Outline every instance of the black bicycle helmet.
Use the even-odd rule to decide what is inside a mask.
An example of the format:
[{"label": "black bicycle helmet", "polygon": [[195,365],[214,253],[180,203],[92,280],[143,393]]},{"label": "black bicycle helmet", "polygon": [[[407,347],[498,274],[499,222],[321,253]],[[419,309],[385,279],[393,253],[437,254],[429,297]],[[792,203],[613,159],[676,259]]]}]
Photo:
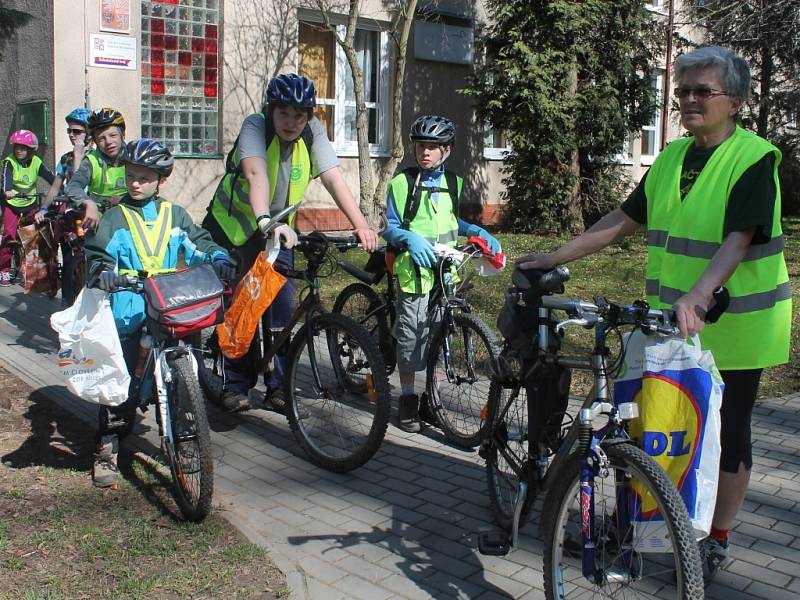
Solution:
[{"label": "black bicycle helmet", "polygon": [[269,104],[275,104],[288,105],[303,109],[313,109],[316,105],[316,91],[313,82],[304,76],[293,73],[277,75],[269,83],[267,87],[267,100]]},{"label": "black bicycle helmet", "polygon": [[125,164],[134,164],[153,169],[161,175],[166,177],[171,174],[173,167],[174,160],[170,150],[156,140],[147,138],[130,141],[126,146],[124,160]]},{"label": "black bicycle helmet", "polygon": [[122,114],[116,109],[107,107],[103,107],[95,110],[88,116],[87,123],[90,135],[94,135],[95,131],[112,125],[120,127],[124,135],[125,129],[125,122]]},{"label": "black bicycle helmet", "polygon": [[453,145],[455,141],[455,127],[452,121],[444,117],[433,115],[423,115],[416,119],[411,127],[409,137],[412,142],[425,142],[436,143],[442,145]]}]

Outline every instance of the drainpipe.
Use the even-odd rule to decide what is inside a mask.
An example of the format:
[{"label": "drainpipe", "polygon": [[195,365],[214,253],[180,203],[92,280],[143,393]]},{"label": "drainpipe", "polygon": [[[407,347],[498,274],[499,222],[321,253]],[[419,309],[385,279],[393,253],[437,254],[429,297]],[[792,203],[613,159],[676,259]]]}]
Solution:
[{"label": "drainpipe", "polygon": [[674,22],[674,0],[668,0],[668,16],[667,33],[663,90],[662,96],[661,119],[660,147],[662,151],[666,144],[668,124],[671,81],[672,57]]}]

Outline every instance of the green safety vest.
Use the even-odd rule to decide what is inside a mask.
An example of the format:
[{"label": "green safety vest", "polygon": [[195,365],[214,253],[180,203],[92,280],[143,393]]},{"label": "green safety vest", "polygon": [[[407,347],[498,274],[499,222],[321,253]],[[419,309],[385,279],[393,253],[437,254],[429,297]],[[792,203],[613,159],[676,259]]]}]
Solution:
[{"label": "green safety vest", "polygon": [[110,166],[98,150],[95,149],[86,155],[86,159],[90,162],[92,169],[91,180],[89,184],[88,192],[101,197],[122,196],[127,192],[126,183],[125,165],[117,166]]},{"label": "green safety vest", "polygon": [[647,301],[654,307],[667,308],[691,288],[708,266],[711,258],[723,242],[724,217],[731,190],[746,170],[772,151],[776,157],[774,175],[777,192],[770,241],[760,245],[752,245],[726,284],[731,296],[730,306],[716,324],[706,326],[700,334],[702,348],[711,350],[718,369],[755,369],[788,362],[791,321],[791,291],[783,253],[784,243],[781,227],[781,199],[777,173],[781,155],[778,149],[754,134],[737,127],[733,135],[716,149],[682,201],[680,195],[680,177],[685,155],[695,138],[682,138],[669,144],[654,163],[646,177],[648,261],[646,279]]},{"label": "green safety vest", "polygon": [[[135,248],[144,270],[150,275],[175,271],[177,269],[163,267],[168,248],[172,227],[172,204],[164,200],[160,205],[156,221],[146,221],[135,211],[121,204],[119,206],[128,224]],[[120,269],[119,274],[136,274],[135,270],[125,269]]]},{"label": "green safety vest", "polygon": [[[8,162],[12,169],[12,185],[17,194],[26,195],[35,191],[39,171],[42,161],[39,157],[34,155],[27,167],[22,165],[13,154],[6,157],[4,160]],[[5,200],[9,205],[18,208],[25,208],[31,206],[36,202],[36,198],[20,198],[17,197]]]},{"label": "green safety vest", "polygon": [[[454,208],[461,194],[463,183],[462,177],[456,177],[457,185],[455,202],[451,193],[440,190],[448,190],[447,177],[442,176],[441,181],[442,185],[439,189],[438,203],[433,202],[430,192],[423,190],[417,212],[409,226],[410,231],[419,235],[432,244],[438,243],[447,245],[452,247],[456,245],[458,236],[458,223]],[[434,282],[434,274],[432,269],[415,266],[409,252],[402,252],[395,259],[393,271],[397,277],[400,288],[406,293],[425,294],[432,289]],[[409,197],[409,179],[404,171],[393,178],[389,185],[398,214],[402,219]]]},{"label": "green safety vest", "polygon": [[[226,161],[228,169],[216,190],[212,203],[211,211],[213,216],[234,246],[240,246],[246,243],[258,229],[255,215],[249,200],[249,183],[242,173],[239,164],[237,143]],[[293,144],[290,179],[287,203],[293,205],[300,203],[311,178],[310,144],[306,140],[308,135],[301,135]],[[265,157],[270,188],[269,193],[270,204],[274,197],[280,164],[280,138],[272,132],[271,139],[267,142]],[[293,228],[296,212],[288,218],[288,225]],[[265,116],[265,122],[270,118]]]}]

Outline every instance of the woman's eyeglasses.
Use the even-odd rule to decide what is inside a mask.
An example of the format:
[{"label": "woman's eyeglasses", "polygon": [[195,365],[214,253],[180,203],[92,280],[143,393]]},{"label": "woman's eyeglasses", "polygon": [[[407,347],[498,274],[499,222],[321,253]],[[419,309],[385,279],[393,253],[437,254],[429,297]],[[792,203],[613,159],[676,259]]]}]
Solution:
[{"label": "woman's eyeglasses", "polygon": [[78,135],[85,134],[85,130],[76,128],[67,128],[67,133],[70,134]]},{"label": "woman's eyeglasses", "polygon": [[678,87],[673,90],[674,96],[680,99],[686,98],[691,94],[697,101],[704,101],[716,96],[722,96],[729,95],[724,91],[718,90],[705,86],[699,86],[697,87]]}]

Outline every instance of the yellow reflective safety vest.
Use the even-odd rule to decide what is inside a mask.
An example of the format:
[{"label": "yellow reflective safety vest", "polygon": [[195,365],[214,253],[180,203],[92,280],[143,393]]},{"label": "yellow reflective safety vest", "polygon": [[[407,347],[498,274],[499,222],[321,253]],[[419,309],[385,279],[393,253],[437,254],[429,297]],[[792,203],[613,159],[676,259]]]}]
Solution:
[{"label": "yellow reflective safety vest", "polygon": [[[462,177],[456,177],[455,197],[448,187],[447,178],[443,173],[440,182],[436,204],[431,198],[431,193],[423,188],[419,208],[409,226],[409,231],[418,234],[432,244],[439,243],[453,247],[457,244],[458,232],[458,223],[455,209],[463,187]],[[434,282],[434,273],[431,269],[415,265],[409,252],[402,252],[395,259],[393,269],[401,289],[406,293],[425,294],[432,289]],[[389,185],[398,215],[403,219],[409,196],[409,179],[406,170],[392,179]]]},{"label": "yellow reflective safety vest", "polygon": [[[39,157],[34,155],[27,167],[22,165],[13,154],[6,157],[4,160],[9,163],[12,169],[12,185],[17,194],[26,195],[36,191],[36,183],[39,171],[42,161]],[[22,198],[16,197],[5,200],[9,205],[21,209],[31,206],[37,201],[36,198]]]},{"label": "yellow reflective safety vest", "polygon": [[[211,213],[234,246],[242,246],[258,229],[254,212],[249,200],[249,183],[242,173],[239,163],[238,138],[226,162],[226,172],[216,189],[211,208]],[[287,204],[293,205],[301,202],[311,178],[310,138],[304,132],[293,144]],[[268,115],[264,114],[267,140],[265,157],[269,182],[269,204],[274,198],[280,164],[280,138],[275,134]],[[293,227],[296,215],[294,212],[288,219],[289,226]]]},{"label": "yellow reflective safety vest", "polygon": [[[144,270],[150,275],[172,272],[177,269],[163,267],[172,230],[172,204],[164,200],[160,205],[156,221],[146,221],[135,211],[121,204],[119,206],[127,222],[136,251]],[[119,274],[136,274],[134,270],[120,269]]]},{"label": "yellow reflective safety vest", "polygon": [[769,153],[775,154],[774,178],[777,191],[770,239],[766,244],[752,245],[726,284],[731,296],[730,306],[716,324],[706,326],[700,334],[702,348],[711,350],[718,368],[724,370],[755,369],[788,362],[791,321],[791,291],[783,253],[784,241],[780,223],[781,201],[777,170],[782,154],[773,145],[752,133],[737,127],[736,132],[715,150],[684,199],[680,197],[680,177],[685,154],[695,141],[693,137],[679,139],[669,144],[655,161],[646,178],[648,261],[646,279],[647,301],[654,307],[667,308],[691,288],[708,266],[711,259],[723,242],[724,217],[730,192],[745,171]]},{"label": "yellow reflective safety vest", "polygon": [[124,195],[127,191],[124,165],[118,166],[110,166],[105,158],[96,148],[86,155],[86,160],[88,160],[92,168],[91,179],[89,184],[88,193],[103,197],[120,196]]}]

